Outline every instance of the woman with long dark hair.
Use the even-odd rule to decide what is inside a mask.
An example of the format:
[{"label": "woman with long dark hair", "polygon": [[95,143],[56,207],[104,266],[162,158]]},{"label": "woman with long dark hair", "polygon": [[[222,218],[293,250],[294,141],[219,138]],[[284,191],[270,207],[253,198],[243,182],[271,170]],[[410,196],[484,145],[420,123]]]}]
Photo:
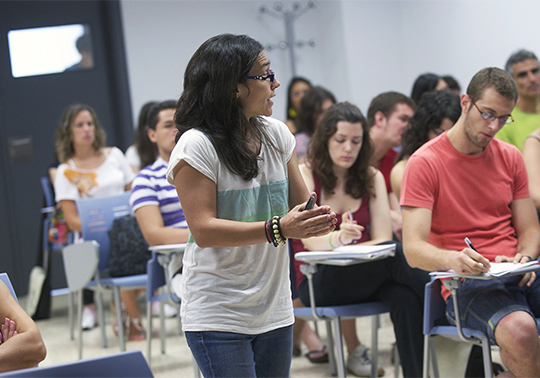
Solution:
[{"label": "woman with long dark hair", "polygon": [[[383,174],[370,164],[373,152],[367,121],[358,108],[350,103],[337,103],[328,109],[312,137],[308,149],[308,162],[299,167],[308,189],[317,193],[318,204],[330,206],[338,214],[336,228],[330,235],[292,241],[294,252],[332,250],[337,247],[351,244],[366,245],[381,244],[392,240],[392,234],[389,203]],[[359,303],[375,300],[381,301],[389,306],[405,378],[422,375],[422,355],[423,341],[422,326],[423,290],[428,278],[427,273],[411,269],[406,262],[400,243],[396,243],[396,253],[394,257],[362,264],[341,267],[322,265],[313,276],[316,303],[322,306],[343,305]],[[359,376],[370,375],[371,361],[368,350],[358,339],[354,320],[342,321],[343,332],[348,352],[347,369]],[[310,304],[308,282],[299,269],[301,264],[295,261],[299,297],[306,307]]]},{"label": "woman with long dark hair", "polygon": [[202,372],[205,377],[239,376],[246,377],[288,377],[292,353],[292,332],[293,316],[289,277],[289,255],[285,240],[290,237],[305,238],[327,234],[334,229],[335,216],[327,205],[303,211],[309,194],[298,169],[293,137],[285,124],[269,117],[272,113],[272,100],[279,85],[261,44],[248,36],[224,34],[211,38],[202,44],[188,63],[184,77],[184,90],[178,102],[175,117],[179,139],[170,159],[166,178],[176,187],[191,234],[183,260],[183,291],[181,311],[182,323],[188,344]]}]

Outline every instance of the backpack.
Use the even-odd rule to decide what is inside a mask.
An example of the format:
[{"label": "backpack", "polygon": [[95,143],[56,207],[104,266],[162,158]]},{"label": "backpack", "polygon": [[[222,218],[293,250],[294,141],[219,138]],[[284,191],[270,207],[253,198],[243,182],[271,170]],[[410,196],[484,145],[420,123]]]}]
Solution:
[{"label": "backpack", "polygon": [[108,232],[110,240],[109,269],[109,273],[111,277],[120,277],[134,275],[145,274],[147,270],[147,262],[151,257],[151,252],[136,220],[132,215],[126,215],[125,216],[115,219],[112,227]]}]

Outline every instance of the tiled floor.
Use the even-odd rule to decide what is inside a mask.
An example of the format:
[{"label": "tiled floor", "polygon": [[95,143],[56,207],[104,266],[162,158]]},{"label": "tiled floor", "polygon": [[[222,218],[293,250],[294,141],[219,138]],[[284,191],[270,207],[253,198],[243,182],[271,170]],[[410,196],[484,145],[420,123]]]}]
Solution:
[{"label": "tiled floor", "polygon": [[[165,355],[160,353],[160,342],[157,331],[159,327],[159,320],[155,319],[153,324],[155,332],[152,341],[152,361],[151,368],[157,378],[176,377],[194,377],[191,354],[183,336],[179,335],[178,320],[174,318],[166,319],[166,328],[167,334]],[[47,357],[40,366],[46,366],[77,360],[77,342],[69,339],[67,296],[53,298],[53,307],[51,319],[36,321],[48,349]],[[468,344],[457,343],[440,339],[437,343],[440,373],[442,377],[463,377],[469,349]],[[100,332],[98,328],[83,333],[84,346],[83,353],[84,358],[96,357],[119,352],[119,343],[112,331],[112,314],[106,305],[107,310],[105,314],[107,325],[106,331],[109,345],[107,349],[102,349]],[[391,322],[388,315],[383,315],[381,319],[381,328],[379,332],[379,363],[385,370],[385,377],[394,377],[394,370],[391,360],[391,351],[394,338]],[[291,378],[307,378],[330,377],[328,364],[312,364],[304,357],[293,358],[291,370]],[[371,322],[369,318],[359,318],[357,322],[360,338],[369,345],[371,338],[370,334]],[[146,357],[146,341],[127,342],[127,350],[141,350]],[[320,322],[319,330],[324,341],[325,331],[324,323]]]}]

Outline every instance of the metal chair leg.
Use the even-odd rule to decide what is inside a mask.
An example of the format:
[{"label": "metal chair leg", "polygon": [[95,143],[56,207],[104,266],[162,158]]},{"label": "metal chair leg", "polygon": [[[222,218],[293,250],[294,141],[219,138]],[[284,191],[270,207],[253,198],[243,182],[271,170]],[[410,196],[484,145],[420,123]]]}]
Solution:
[{"label": "metal chair leg", "polygon": [[125,332],[122,319],[122,304],[120,296],[120,288],[116,286],[114,288],[114,298],[116,310],[116,316],[118,324],[118,331],[120,342],[120,346],[121,352],[125,352],[126,350]]},{"label": "metal chair leg", "polygon": [[151,341],[152,335],[152,302],[148,300],[146,308],[147,318],[146,340],[147,344],[147,360],[150,367],[151,367],[151,345],[152,339]]},{"label": "metal chair leg", "polygon": [[399,377],[400,367],[400,358],[396,343],[395,345],[394,343],[393,351],[394,361],[394,378],[398,378]]},{"label": "metal chair leg", "polygon": [[487,378],[492,378],[493,376],[493,368],[491,354],[491,346],[488,338],[486,337],[482,339],[482,345],[483,357],[485,376]]},{"label": "metal chair leg", "polygon": [[68,317],[70,332],[70,339],[74,341],[74,308],[75,304],[74,297],[74,293],[71,291],[69,291],[68,296]]},{"label": "metal chair leg", "polygon": [[165,326],[164,307],[164,302],[160,302],[160,333],[161,349],[161,353],[164,354],[166,353],[165,348],[165,341],[166,343],[165,336]]},{"label": "metal chair leg", "polygon": [[77,314],[78,336],[78,357],[80,361],[82,358],[83,339],[82,318],[82,312],[83,300],[82,289],[77,292]]},{"label": "metal chair leg", "polygon": [[379,315],[373,315],[372,318],[371,343],[372,355],[371,378],[378,378],[378,337],[379,319]]},{"label": "metal chair leg", "polygon": [[104,321],[103,299],[102,294],[100,290],[98,289],[95,294],[94,297],[98,299],[96,300],[95,301],[97,306],[98,320],[99,325],[101,330],[102,341],[103,349],[107,348],[107,340],[105,328],[106,328],[105,319]]},{"label": "metal chair leg", "polygon": [[330,371],[332,376],[336,376],[337,375],[337,371],[335,351],[335,336],[333,335],[332,328],[332,323],[329,321],[325,321],[326,326],[328,343],[329,363]]},{"label": "metal chair leg", "polygon": [[336,362],[338,373],[339,378],[346,378],[345,365],[344,356],[341,327],[341,320],[338,316],[332,319],[333,327],[333,334],[335,335],[336,353]]}]

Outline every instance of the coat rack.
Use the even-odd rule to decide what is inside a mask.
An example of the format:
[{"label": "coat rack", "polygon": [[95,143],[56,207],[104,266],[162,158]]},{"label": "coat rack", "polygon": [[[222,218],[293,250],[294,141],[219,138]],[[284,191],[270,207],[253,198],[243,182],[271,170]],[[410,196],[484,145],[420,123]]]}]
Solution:
[{"label": "coat rack", "polygon": [[[286,35],[286,40],[278,43],[277,47],[283,50],[288,49],[290,57],[292,77],[296,76],[296,71],[295,48],[301,48],[307,45],[313,47],[317,45],[317,40],[312,37],[309,41],[295,40],[294,29],[294,22],[303,14],[308,10],[316,8],[316,2],[313,0],[309,0],[306,5],[303,6],[298,2],[293,3],[292,9],[284,9],[282,4],[280,2],[276,2],[273,7],[273,10],[264,5],[259,8],[259,13],[263,14],[267,14],[278,19],[284,20]],[[276,45],[269,43],[264,47],[269,51],[273,50]]]}]

